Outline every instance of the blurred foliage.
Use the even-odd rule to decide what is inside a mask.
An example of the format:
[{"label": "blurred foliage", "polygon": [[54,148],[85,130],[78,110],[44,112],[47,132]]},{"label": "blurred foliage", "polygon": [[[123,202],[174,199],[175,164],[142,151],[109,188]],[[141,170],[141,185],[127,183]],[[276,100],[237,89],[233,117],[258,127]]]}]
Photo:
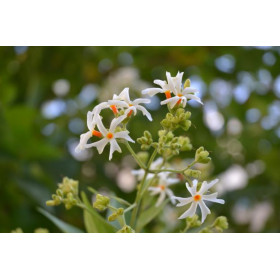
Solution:
[{"label": "blurred foliage", "polygon": [[[117,154],[108,166],[108,150],[100,156],[93,150],[83,158],[75,156],[72,150],[79,138],[79,134],[85,131],[86,115],[100,100],[106,100],[126,86],[130,87],[133,93],[139,95],[141,90],[151,85],[154,79],[165,79],[165,71],[170,71],[173,76],[179,71],[185,71],[184,79],[198,80],[204,92],[203,101],[215,107],[221,126],[218,130],[211,128],[211,122],[218,121],[210,117],[202,107],[189,107],[193,125],[187,134],[194,145],[193,150],[203,145],[209,151],[214,164],[208,166],[207,172],[210,178],[218,176],[233,166],[238,165],[250,175],[244,186],[224,190],[225,206],[213,205],[212,209],[218,215],[228,216],[229,222],[229,230],[235,232],[261,231],[268,232],[280,232],[280,175],[278,162],[280,154],[280,130],[279,107],[280,87],[276,82],[279,75],[280,48],[228,47],[28,47],[0,47],[0,54],[0,215],[0,232],[8,232],[19,227],[25,232],[33,232],[35,228],[48,228],[52,233],[59,230],[36,210],[38,206],[54,214],[60,219],[84,230],[82,214],[78,209],[65,210],[62,206],[51,210],[45,204],[63,177],[67,176],[80,181],[81,190],[86,190],[89,185],[105,191],[109,190],[129,201],[133,201],[135,193],[121,190],[117,175],[133,165],[130,158],[122,159],[124,155]],[[151,111],[155,122],[149,123],[140,116],[136,117],[130,127],[131,135],[136,140],[148,125],[155,138],[159,127],[159,122],[167,111],[163,106],[159,111]],[[163,223],[157,224],[152,223],[148,226],[150,231],[178,230],[176,224],[172,229]],[[255,121],[248,121],[248,109],[259,109],[260,118]],[[230,181],[240,181],[240,175],[234,173]],[[254,173],[256,160],[262,167]],[[183,152],[180,157],[188,158],[190,152]],[[186,192],[183,185],[176,192]],[[163,215],[168,216],[169,207]],[[270,114],[274,115],[269,119],[265,118]]]}]

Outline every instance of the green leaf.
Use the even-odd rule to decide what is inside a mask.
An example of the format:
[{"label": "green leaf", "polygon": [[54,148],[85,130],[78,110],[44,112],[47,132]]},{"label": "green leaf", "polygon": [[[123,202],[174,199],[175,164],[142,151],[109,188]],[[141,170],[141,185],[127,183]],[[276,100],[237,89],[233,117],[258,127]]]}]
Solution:
[{"label": "green leaf", "polygon": [[136,226],[136,231],[139,232],[143,229],[145,225],[146,225],[154,219],[163,209],[166,206],[169,201],[170,200],[167,200],[163,203],[158,207],[157,207],[154,205],[148,209],[141,213],[138,219]]},{"label": "green leaf", "polygon": [[62,232],[67,233],[82,233],[83,231],[78,228],[67,223],[59,219],[48,212],[41,208],[38,208],[38,211],[55,224]]},{"label": "green leaf", "polygon": [[92,233],[113,233],[117,231],[112,225],[111,225],[100,215],[92,208],[91,204],[88,200],[86,195],[83,191],[81,194],[82,200],[86,207],[84,211],[84,221],[87,232]]}]

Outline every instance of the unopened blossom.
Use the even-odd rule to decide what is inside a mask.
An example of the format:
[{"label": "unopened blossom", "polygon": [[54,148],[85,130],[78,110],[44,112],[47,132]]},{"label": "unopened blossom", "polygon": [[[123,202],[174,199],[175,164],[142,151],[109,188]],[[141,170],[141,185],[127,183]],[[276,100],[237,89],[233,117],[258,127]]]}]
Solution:
[{"label": "unopened blossom", "polygon": [[95,120],[99,131],[95,131],[95,136],[102,138],[104,138],[96,142],[90,144],[86,144],[84,148],[96,147],[100,155],[102,153],[105,147],[109,142],[110,146],[110,149],[109,160],[111,160],[112,156],[115,151],[122,152],[121,148],[118,144],[116,139],[123,139],[134,143],[135,141],[130,138],[129,133],[128,131],[121,131],[115,132],[116,129],[126,117],[125,115],[113,119],[112,121],[109,129],[106,129],[103,124],[100,116],[98,115],[97,114]]},{"label": "unopened blossom", "polygon": [[158,174],[159,180],[158,185],[149,187],[148,189],[151,193],[151,195],[159,195],[159,197],[156,203],[156,207],[160,206],[163,201],[165,200],[166,196],[168,196],[173,204],[175,204],[175,199],[173,199],[174,195],[172,191],[172,190],[169,189],[169,186],[177,183],[181,180],[174,178],[167,177],[171,174],[167,172],[163,172]]},{"label": "unopened blossom", "polygon": [[[152,170],[159,169],[163,162],[163,158],[161,157],[158,158],[158,159],[153,162],[150,166],[150,170]],[[145,170],[143,169],[139,169],[137,170],[133,170],[131,171],[133,175],[135,175],[140,182],[143,178],[145,173]],[[147,180],[149,180],[153,178],[154,176],[154,174],[150,173],[147,176]]]},{"label": "unopened blossom", "polygon": [[163,105],[166,104],[170,104],[171,109],[176,105],[182,104],[184,108],[186,105],[188,100],[194,100],[200,103],[201,104],[203,104],[200,98],[194,95],[194,94],[198,92],[199,91],[195,88],[188,86],[184,88],[182,86],[182,82],[183,72],[178,72],[176,76],[177,77],[172,78],[173,82],[173,83],[170,84],[171,90],[175,96],[168,98],[160,103]]},{"label": "unopened blossom", "polygon": [[144,90],[142,90],[142,94],[147,94],[151,96],[153,96],[157,94],[158,93],[165,93],[167,99],[171,97],[171,91],[172,93],[174,88],[173,81],[173,80],[170,73],[168,72],[166,72],[167,81],[160,80],[158,79],[154,80],[154,83],[160,86],[160,88],[148,88]]},{"label": "unopened blossom", "polygon": [[152,121],[152,117],[150,113],[148,112],[146,108],[139,104],[146,104],[150,103],[150,99],[139,98],[132,101],[130,98],[129,93],[129,88],[125,88],[118,96],[114,94],[113,99],[108,102],[110,105],[114,105],[123,109],[125,109],[125,115],[129,117],[133,112],[135,116],[138,110],[142,112],[144,116],[145,116],[151,121]]},{"label": "unopened blossom", "polygon": [[178,197],[174,197],[172,198],[179,201],[179,203],[175,206],[179,207],[184,206],[190,203],[191,203],[191,205],[188,210],[183,213],[179,218],[179,219],[183,219],[187,217],[192,217],[195,215],[197,207],[198,206],[200,207],[202,216],[202,223],[203,223],[207,216],[207,215],[211,213],[210,209],[207,207],[204,201],[208,201],[223,204],[225,203],[225,201],[221,199],[217,199],[217,197],[218,193],[206,194],[208,190],[214,186],[214,185],[220,180],[216,179],[208,183],[204,180],[201,186],[201,187],[198,191],[197,188],[198,181],[196,180],[193,181],[193,185],[191,188],[187,182],[186,186],[191,195],[191,197],[185,198]]}]

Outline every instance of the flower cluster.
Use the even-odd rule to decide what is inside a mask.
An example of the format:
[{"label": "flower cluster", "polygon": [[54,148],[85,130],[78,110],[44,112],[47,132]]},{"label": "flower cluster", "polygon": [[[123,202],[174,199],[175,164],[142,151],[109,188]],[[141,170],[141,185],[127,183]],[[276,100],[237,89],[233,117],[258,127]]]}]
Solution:
[{"label": "flower cluster", "polygon": [[[129,94],[129,89],[125,88],[118,96],[114,94],[113,99],[106,102],[103,102],[96,106],[93,110],[88,112],[87,117],[87,126],[89,131],[85,133],[80,136],[80,142],[76,149],[76,152],[83,150],[87,148],[96,147],[100,155],[108,143],[110,144],[110,149],[109,160],[111,160],[114,152],[116,151],[120,152],[122,151],[117,141],[122,139],[130,142],[134,142],[129,135],[129,131],[127,131],[125,125],[124,126],[126,120],[131,117],[132,114],[136,115],[137,110],[141,111],[151,122],[152,120],[151,114],[140,104],[146,104],[150,102],[150,100],[141,98],[131,101]],[[105,128],[105,127],[102,121],[101,111],[104,109],[111,109],[114,115],[114,118],[111,122],[109,129]],[[93,137],[101,138],[101,140],[92,143],[88,143],[89,139]],[[94,129],[97,125],[98,130]]]},{"label": "flower cluster", "polygon": [[[146,224],[158,215],[166,203],[170,202],[175,205],[178,200],[177,207],[191,205],[178,219],[186,219],[186,228],[181,232],[187,232],[190,228],[200,227],[211,210],[206,205],[204,201],[224,204],[224,200],[217,198],[218,192],[209,193],[210,189],[217,183],[218,179],[214,180],[209,183],[205,181],[199,182],[201,171],[196,169],[197,164],[206,164],[210,161],[209,152],[202,147],[197,148],[192,162],[187,165],[183,162],[182,166],[178,166],[170,161],[174,157],[178,157],[183,152],[193,151],[194,147],[189,137],[184,135],[178,135],[178,130],[187,132],[192,124],[190,120],[191,113],[185,109],[188,100],[194,100],[203,104],[199,97],[195,95],[199,91],[192,86],[189,79],[182,83],[183,73],[179,73],[173,78],[169,72],[166,73],[167,81],[157,80],[153,82],[161,87],[157,88],[148,88],[141,92],[150,96],[164,93],[166,98],[160,103],[167,106],[168,112],[165,117],[160,123],[162,128],[158,132],[158,139],[146,129],[141,137],[137,139],[142,151],[137,154],[128,142],[136,143],[129,135],[127,125],[131,118],[139,111],[151,122],[153,117],[142,104],[150,103],[150,98],[139,98],[131,101],[128,87],[119,94],[114,94],[111,100],[99,104],[87,113],[87,123],[88,131],[80,136],[80,141],[76,149],[77,152],[88,148],[95,147],[100,155],[104,150],[106,145],[110,144],[109,160],[111,160],[115,151],[122,152],[119,143],[124,143],[141,169],[131,171],[139,182],[135,201],[131,203],[117,197],[100,195],[95,189],[96,201],[90,206],[84,196],[81,202],[78,196],[78,185],[76,181],[65,178],[51,201],[46,202],[50,207],[64,203],[68,210],[75,205],[87,210],[93,219],[99,219],[97,225],[94,221],[87,222],[87,226],[92,225],[89,232],[94,232],[98,229],[103,230],[107,229],[111,232],[140,232]],[[227,228],[227,222],[225,217],[218,217],[213,224],[201,230],[201,232],[220,232]],[[175,196],[172,187],[184,181],[191,196],[186,198]],[[108,128],[104,125],[102,111],[109,109],[112,113],[113,117]],[[102,211],[112,211],[105,222],[101,216],[92,213],[93,208]],[[110,203],[111,199],[126,206],[128,208],[117,208]],[[116,229],[106,223],[116,221],[120,224],[120,228]],[[201,222],[196,214],[198,205],[201,211]],[[125,217],[128,211],[132,211],[131,215]],[[142,203],[148,196],[147,203]],[[153,196],[158,198],[154,202]],[[130,219],[127,225],[127,218]]]}]

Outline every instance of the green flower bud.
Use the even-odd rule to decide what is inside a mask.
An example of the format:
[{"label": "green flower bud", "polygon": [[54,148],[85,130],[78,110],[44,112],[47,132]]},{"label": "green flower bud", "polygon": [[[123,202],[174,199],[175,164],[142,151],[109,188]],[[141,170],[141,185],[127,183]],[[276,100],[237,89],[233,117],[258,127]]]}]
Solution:
[{"label": "green flower bud", "polygon": [[109,216],[108,219],[109,222],[115,221],[118,217],[119,215],[118,216],[117,212],[115,212]]},{"label": "green flower bud", "polygon": [[187,79],[184,84],[184,88],[189,87],[190,87],[191,83],[190,79]]},{"label": "green flower bud", "polygon": [[56,206],[55,201],[51,200],[47,200],[49,201],[46,201],[46,205],[49,206]]},{"label": "green flower bud", "polygon": [[178,142],[181,146],[181,151],[190,151],[192,148],[192,143],[191,145],[189,137],[180,136],[178,139]]},{"label": "green flower bud", "polygon": [[198,178],[200,177],[201,173],[201,172],[202,171],[189,169],[185,171],[184,174],[189,177]]},{"label": "green flower bud", "polygon": [[205,150],[204,151],[204,147],[200,147],[200,148],[196,150],[195,161],[199,163],[205,163],[205,164],[209,162],[210,160],[211,162],[211,158],[207,156],[209,156],[209,152]]},{"label": "green flower bud", "polygon": [[197,227],[201,226],[201,221],[199,219],[198,215],[195,214],[193,217],[187,217],[186,221],[187,220],[188,229],[189,228]]},{"label": "green flower bud", "polygon": [[39,228],[35,229],[34,233],[49,233],[49,230],[45,228]]},{"label": "green flower bud", "polygon": [[16,228],[16,229],[11,231],[11,233],[23,233],[23,230],[20,228]]},{"label": "green flower bud", "polygon": [[116,233],[135,233],[135,232],[130,226],[126,225]]},{"label": "green flower bud", "polygon": [[102,211],[106,210],[109,204],[110,200],[109,198],[100,194],[97,194],[96,196],[96,200],[93,204],[93,207],[101,211]]},{"label": "green flower bud", "polygon": [[60,189],[61,189],[64,194],[66,194],[70,192],[72,192],[72,193],[77,195],[78,193],[78,186],[79,182],[72,179],[67,178],[69,177],[64,177],[62,183],[58,184],[59,188]]},{"label": "green flower bud", "polygon": [[123,215],[124,211],[124,209],[122,208],[118,208],[116,213],[118,214],[116,215]]},{"label": "green flower bud", "polygon": [[222,232],[224,230],[228,229],[228,222],[226,217],[225,216],[221,216],[219,217],[215,220],[215,221],[213,225],[217,230]]},{"label": "green flower bud", "polygon": [[152,144],[153,142],[152,136],[150,132],[148,131],[144,131],[144,136],[141,136],[143,137],[137,139],[137,141],[140,145],[141,143],[141,149],[144,150],[148,150]]}]

